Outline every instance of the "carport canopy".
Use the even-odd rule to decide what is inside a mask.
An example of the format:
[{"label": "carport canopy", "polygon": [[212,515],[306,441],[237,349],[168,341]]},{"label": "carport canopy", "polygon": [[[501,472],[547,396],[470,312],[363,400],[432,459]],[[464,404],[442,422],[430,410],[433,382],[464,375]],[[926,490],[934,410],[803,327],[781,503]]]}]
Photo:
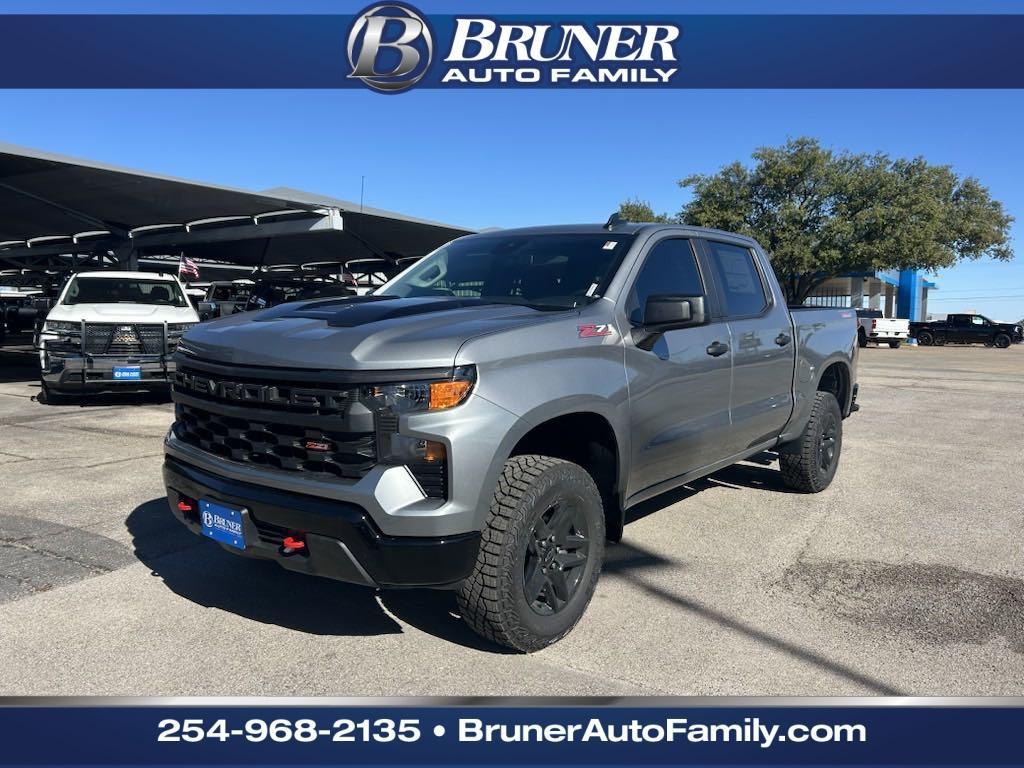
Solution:
[{"label": "carport canopy", "polygon": [[442,244],[472,230],[283,187],[254,192],[136,171],[0,143],[0,273],[37,272],[72,269],[81,263],[135,265],[139,257],[185,254],[197,260],[252,267],[374,260],[395,266],[402,260],[419,257]]}]

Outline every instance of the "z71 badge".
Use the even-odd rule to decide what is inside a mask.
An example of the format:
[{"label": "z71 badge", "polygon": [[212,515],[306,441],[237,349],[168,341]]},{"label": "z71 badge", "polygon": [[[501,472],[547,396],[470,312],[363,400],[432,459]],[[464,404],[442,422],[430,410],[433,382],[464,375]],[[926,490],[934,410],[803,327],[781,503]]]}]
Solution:
[{"label": "z71 badge", "polygon": [[586,324],[578,326],[578,337],[582,339],[587,338],[605,337],[613,335],[613,330],[611,324]]}]

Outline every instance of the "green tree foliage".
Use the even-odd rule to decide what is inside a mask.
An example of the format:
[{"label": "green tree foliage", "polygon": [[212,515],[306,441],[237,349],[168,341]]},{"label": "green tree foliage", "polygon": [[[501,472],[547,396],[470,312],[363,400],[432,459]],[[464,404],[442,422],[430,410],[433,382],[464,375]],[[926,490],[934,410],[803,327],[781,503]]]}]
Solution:
[{"label": "green tree foliage", "polygon": [[[988,257],[1004,261],[1014,258],[1008,239],[1012,219],[975,178],[961,178],[948,166],[930,164],[922,158],[896,160],[884,154],[855,154],[831,151],[812,138],[797,138],[780,147],[763,147],[754,152],[751,166],[736,161],[713,174],[688,176],[678,183],[694,195],[676,218],[684,223],[739,232],[753,236],[767,249],[790,302],[801,303],[816,287],[829,278],[851,272],[912,268],[933,271],[961,260]],[[623,204],[622,210],[641,211],[653,212],[644,202],[633,200]]]},{"label": "green tree foliage", "polygon": [[648,201],[634,197],[621,203],[619,207],[619,212],[623,219],[632,222],[679,223],[678,217],[674,217],[667,214],[656,214]]}]

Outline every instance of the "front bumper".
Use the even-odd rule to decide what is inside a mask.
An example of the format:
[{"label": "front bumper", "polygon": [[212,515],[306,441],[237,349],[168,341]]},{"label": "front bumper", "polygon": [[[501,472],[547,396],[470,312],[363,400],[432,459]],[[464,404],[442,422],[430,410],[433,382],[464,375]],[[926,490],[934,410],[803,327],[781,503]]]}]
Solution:
[{"label": "front bumper", "polygon": [[[117,357],[49,353],[44,348],[40,353],[41,378],[48,387],[58,390],[108,390],[115,389],[119,391],[167,386],[173,377],[176,365],[170,355],[159,356]],[[140,380],[128,380],[114,379],[114,367],[139,367],[141,376]]]},{"label": "front bumper", "polygon": [[[481,536],[477,532],[440,537],[387,536],[378,529],[364,509],[355,504],[279,490],[220,477],[168,456],[163,471],[171,511],[191,532],[201,535],[201,526],[197,514],[182,512],[177,505],[183,498],[213,500],[241,509],[245,551],[225,546],[231,552],[275,561],[287,569],[373,587],[445,587],[458,585],[470,574],[477,556]],[[283,554],[281,542],[283,537],[296,532],[304,533],[308,554]]]}]

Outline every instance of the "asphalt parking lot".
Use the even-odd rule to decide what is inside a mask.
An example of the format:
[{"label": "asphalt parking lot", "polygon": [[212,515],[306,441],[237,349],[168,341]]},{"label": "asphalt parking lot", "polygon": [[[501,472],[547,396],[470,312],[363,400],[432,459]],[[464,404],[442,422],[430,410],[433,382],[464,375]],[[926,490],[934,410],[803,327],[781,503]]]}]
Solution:
[{"label": "asphalt parking lot", "polygon": [[34,359],[27,348],[0,351],[0,695],[543,695],[630,694],[841,695],[845,694],[1024,695],[1024,398],[1024,348],[948,347],[861,350],[861,411],[847,421],[842,465],[833,487],[816,497],[786,492],[767,453],[636,511],[622,544],[613,547],[589,612],[568,639],[539,654],[516,656],[488,644],[462,625],[450,593],[424,591],[384,593],[289,573],[272,564],[238,558],[180,528],[166,508],[160,476],[161,440],[173,417],[169,403],[148,397],[93,398],[68,406],[38,403]]}]

